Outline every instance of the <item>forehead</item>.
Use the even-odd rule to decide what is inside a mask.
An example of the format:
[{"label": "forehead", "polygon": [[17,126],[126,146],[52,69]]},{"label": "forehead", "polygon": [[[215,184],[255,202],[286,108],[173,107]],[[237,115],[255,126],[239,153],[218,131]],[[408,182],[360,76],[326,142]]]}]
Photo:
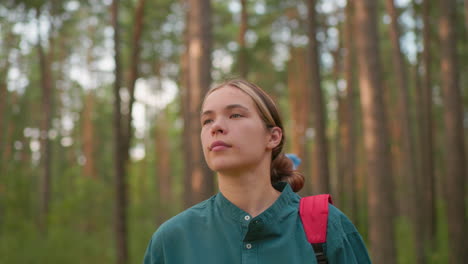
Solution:
[{"label": "forehead", "polygon": [[239,104],[250,109],[254,107],[254,103],[252,98],[240,89],[233,87],[229,86],[225,86],[214,91],[206,97],[202,107],[202,111],[207,110],[213,110],[217,108],[222,108],[228,105],[235,104]]}]

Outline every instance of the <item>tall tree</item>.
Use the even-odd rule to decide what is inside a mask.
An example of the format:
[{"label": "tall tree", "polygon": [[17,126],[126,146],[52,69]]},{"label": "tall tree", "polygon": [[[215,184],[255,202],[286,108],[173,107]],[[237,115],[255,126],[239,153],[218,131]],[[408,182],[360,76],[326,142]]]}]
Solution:
[{"label": "tall tree", "polygon": [[[130,98],[128,104],[122,107],[122,100],[120,96],[120,90],[123,81],[120,48],[119,2],[114,0],[111,7],[112,17],[112,23],[114,31],[114,47],[115,51],[114,55],[115,65],[114,98],[114,128],[115,152],[115,175],[116,193],[115,226],[117,249],[117,264],[124,264],[128,262],[128,244],[127,240],[128,234],[127,225],[128,189],[126,176],[129,159],[129,153],[131,140],[133,136],[131,122],[132,124],[132,111],[135,98],[135,83],[139,76],[140,53],[141,49],[140,44],[143,29],[144,11],[145,0],[139,0],[136,5],[133,24],[133,31],[131,44],[129,74],[127,79],[128,83],[127,91]],[[124,113],[121,112],[124,108]]]},{"label": "tall tree", "polygon": [[211,83],[211,51],[212,47],[211,6],[210,0],[188,0],[188,13],[187,30],[188,38],[187,55],[188,80],[189,86],[186,87],[187,104],[188,118],[185,129],[187,128],[189,140],[184,151],[188,151],[188,160],[185,161],[186,167],[185,177],[188,184],[185,188],[190,188],[189,193],[191,197],[185,197],[184,202],[186,207],[208,198],[214,191],[214,180],[211,172],[204,161],[201,143],[199,137],[200,130],[199,113],[203,96],[209,88]]},{"label": "tall tree", "polygon": [[468,32],[468,0],[466,0],[464,1],[465,13],[465,23],[466,29]]},{"label": "tall tree", "polygon": [[[418,186],[417,177],[414,140],[412,136],[410,113],[410,106],[408,80],[406,63],[400,45],[400,28],[398,22],[398,16],[394,0],[386,0],[386,9],[391,18],[390,29],[390,34],[392,50],[393,71],[396,77],[396,81],[398,104],[398,124],[401,130],[400,142],[402,151],[401,150],[402,174],[400,176],[403,180],[401,188],[403,188],[403,197],[412,197],[406,202],[409,209],[405,213],[409,216],[413,227],[414,237],[422,237],[421,233],[416,231],[423,231],[416,227],[421,224],[420,193],[417,189]],[[418,262],[422,264],[424,251],[422,247],[423,243],[417,243],[418,250],[416,250]]]},{"label": "tall tree", "polygon": [[396,252],[394,242],[394,207],[393,186],[390,162],[389,140],[386,117],[384,111],[385,107],[382,92],[381,66],[379,48],[377,9],[378,2],[371,0],[355,0],[355,7],[355,27],[360,29],[356,32],[358,55],[361,105],[363,114],[363,123],[367,165],[369,221],[369,238],[371,245],[371,255],[375,263],[396,263]]},{"label": "tall tree", "polygon": [[291,151],[297,155],[302,159],[305,159],[306,155],[306,130],[308,126],[308,118],[310,110],[309,100],[310,96],[310,92],[308,88],[307,73],[306,75],[307,63],[306,50],[303,48],[290,48],[291,58],[288,64],[288,80],[289,100],[291,108],[291,137],[292,147]]},{"label": "tall tree", "polygon": [[95,135],[93,121],[93,117],[92,119],[94,108],[94,93],[95,92],[91,91],[86,95],[83,110],[83,118],[82,116],[83,124],[83,153],[85,157],[84,172],[85,176],[92,178],[96,178],[95,160],[94,156],[95,146]]},{"label": "tall tree", "polygon": [[247,0],[240,0],[241,4],[241,22],[239,30],[239,38],[238,36],[239,47],[238,64],[240,76],[243,78],[247,78],[248,71],[247,54],[247,50],[246,46],[245,37],[248,26]]},{"label": "tall tree", "polygon": [[126,162],[128,162],[129,156],[129,150],[131,145],[131,141],[133,136],[132,129],[132,120],[133,104],[135,100],[135,87],[136,81],[139,76],[140,59],[141,45],[141,38],[143,30],[144,20],[145,0],[139,0],[136,4],[134,15],[133,29],[131,41],[131,44],[129,72],[127,80],[128,93],[130,97],[124,118],[125,120],[125,125],[123,133],[124,139],[124,153]]},{"label": "tall tree", "polygon": [[357,93],[355,85],[355,73],[354,69],[355,61],[355,48],[353,39],[354,33],[355,35],[353,18],[354,14],[354,0],[348,0],[345,11],[346,20],[344,28],[344,38],[343,42],[344,48],[344,68],[346,84],[346,98],[344,104],[344,123],[342,125],[344,129],[342,137],[342,141],[344,156],[344,168],[343,172],[344,182],[343,184],[344,188],[345,199],[343,204],[349,217],[356,223],[357,218],[357,197],[355,188],[356,184],[356,174],[355,157],[357,153],[355,146],[356,134],[356,123],[357,119],[356,108]]},{"label": "tall tree", "polygon": [[121,55],[120,44],[119,2],[119,0],[113,0],[111,8],[112,25],[114,32],[113,38],[114,44],[114,65],[115,63],[114,73],[115,77],[113,90],[114,94],[114,121],[113,125],[114,139],[114,163],[116,204],[115,207],[114,225],[116,238],[116,246],[117,258],[116,260],[118,264],[123,264],[127,263],[128,259],[127,232],[127,189],[125,179],[125,162],[124,135],[122,129],[122,121],[120,89],[122,82]]},{"label": "tall tree", "polygon": [[0,56],[4,57],[0,63],[0,154],[0,170],[3,169],[3,158],[5,143],[5,129],[7,122],[7,112],[6,114],[7,97],[8,73],[10,69],[10,64],[9,55],[13,46],[13,42],[15,37],[11,29],[8,29],[4,31],[6,35],[3,40],[3,45]]},{"label": "tall tree", "polygon": [[446,198],[449,238],[449,263],[458,263],[462,260],[467,259],[466,242],[466,221],[465,207],[464,203],[466,199],[465,192],[466,166],[464,138],[462,98],[459,81],[457,54],[456,17],[457,5],[455,0],[441,0],[440,3],[441,16],[439,22],[439,31],[441,43],[441,76],[443,93],[444,113],[446,157]]},{"label": "tall tree", "polygon": [[[40,229],[43,233],[47,233],[47,226],[50,203],[51,183],[52,149],[51,142],[49,138],[49,132],[52,126],[53,104],[53,80],[51,66],[51,62],[53,51],[53,43],[49,40],[49,48],[48,52],[45,51],[40,32],[38,29],[37,42],[37,47],[39,59],[40,77],[42,96],[42,107],[43,115],[41,121],[41,162],[43,171],[42,171],[40,183]],[[37,27],[40,28],[41,12],[41,8],[40,6],[36,8]],[[53,29],[54,28],[49,29],[49,34]],[[54,25],[51,22],[51,27]]]},{"label": "tall tree", "polygon": [[171,124],[167,118],[167,110],[162,110],[157,119],[157,125],[155,129],[155,146],[157,161],[157,178],[159,194],[159,199],[160,211],[158,215],[158,222],[163,223],[170,215],[171,202],[173,197],[171,176],[170,157],[169,153],[171,153],[169,142],[169,131],[168,124]]},{"label": "tall tree", "polygon": [[425,227],[424,232],[427,236],[427,240],[430,246],[434,239],[436,231],[435,188],[434,161],[434,146],[432,107],[432,101],[433,95],[432,91],[431,70],[432,59],[431,50],[432,37],[431,28],[431,15],[430,17],[431,4],[431,0],[424,0],[423,3],[423,52],[422,56],[423,64],[423,72],[421,104],[420,109],[421,109],[420,146],[421,164],[420,179],[421,187],[423,198],[423,210]]},{"label": "tall tree", "polygon": [[326,113],[321,85],[320,66],[320,61],[318,53],[318,42],[316,36],[317,29],[316,16],[316,0],[308,0],[308,21],[309,55],[309,65],[310,71],[309,80],[311,84],[311,105],[313,124],[315,135],[314,145],[312,157],[313,158],[314,170],[312,174],[312,189],[314,193],[329,193],[329,175],[328,152],[328,146],[326,134],[326,120],[325,122]]}]

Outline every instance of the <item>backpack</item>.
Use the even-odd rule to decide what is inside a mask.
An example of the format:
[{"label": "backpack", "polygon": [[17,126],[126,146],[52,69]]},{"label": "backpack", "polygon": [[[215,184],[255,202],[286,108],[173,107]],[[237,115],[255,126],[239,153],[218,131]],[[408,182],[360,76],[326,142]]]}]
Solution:
[{"label": "backpack", "polygon": [[321,195],[315,195],[301,198],[300,202],[299,211],[300,216],[306,235],[308,241],[312,246],[316,256],[318,264],[327,264],[328,262],[323,246],[326,242],[329,207],[329,203],[333,204],[330,194],[323,194]]}]

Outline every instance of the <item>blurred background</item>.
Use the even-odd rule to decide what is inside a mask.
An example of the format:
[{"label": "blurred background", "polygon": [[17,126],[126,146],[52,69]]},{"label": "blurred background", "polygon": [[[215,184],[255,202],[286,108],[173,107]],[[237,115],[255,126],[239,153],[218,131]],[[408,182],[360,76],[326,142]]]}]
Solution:
[{"label": "blurred background", "polygon": [[199,140],[199,110],[203,95],[212,85],[233,77],[247,78],[269,92],[279,104],[285,124],[286,152],[298,155],[303,160],[298,169],[306,175],[306,184],[300,195],[331,193],[337,206],[352,219],[367,243],[374,263],[463,263],[467,261],[467,201],[468,61],[468,0],[347,0],[178,0],[103,0],[1,0],[0,12],[0,263],[141,263],[150,236],[164,220],[218,192],[215,175],[205,166]]}]

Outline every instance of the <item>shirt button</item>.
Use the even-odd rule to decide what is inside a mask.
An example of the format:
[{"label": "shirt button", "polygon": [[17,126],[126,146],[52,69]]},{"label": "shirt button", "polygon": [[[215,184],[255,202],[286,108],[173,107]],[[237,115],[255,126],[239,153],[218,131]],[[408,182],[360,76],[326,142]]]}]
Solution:
[{"label": "shirt button", "polygon": [[252,247],[252,246],[249,242],[247,245],[246,243],[246,248],[249,249],[253,248]]},{"label": "shirt button", "polygon": [[248,215],[247,215],[243,218],[247,221],[251,220],[250,219],[250,216]]}]

